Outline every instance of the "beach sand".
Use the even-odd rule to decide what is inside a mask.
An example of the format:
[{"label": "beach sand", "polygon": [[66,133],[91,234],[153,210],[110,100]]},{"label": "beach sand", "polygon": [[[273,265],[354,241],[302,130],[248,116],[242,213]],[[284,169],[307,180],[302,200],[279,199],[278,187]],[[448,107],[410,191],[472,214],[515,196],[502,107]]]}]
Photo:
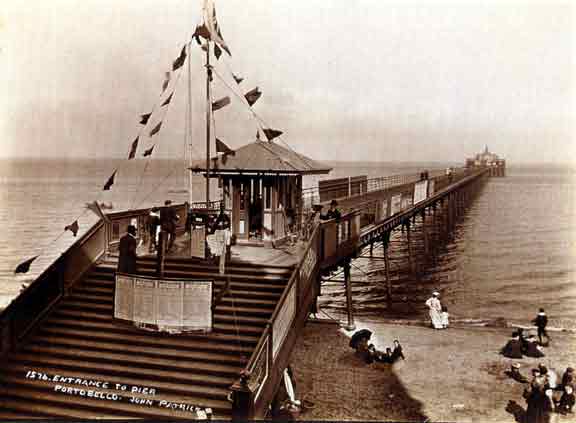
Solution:
[{"label": "beach sand", "polygon": [[[557,372],[560,378],[567,367],[576,365],[576,336],[568,333],[553,333],[550,347],[543,349],[547,356],[540,359],[529,358],[510,360],[497,353],[509,338],[513,328],[454,327],[444,330],[435,330],[422,326],[412,326],[374,322],[359,322],[356,329],[369,328],[374,333],[371,341],[379,350],[391,345],[394,339],[400,339],[407,360],[390,365],[381,363],[365,364],[348,345],[349,335],[335,324],[311,321],[305,327],[296,345],[291,364],[295,373],[297,398],[314,402],[315,406],[300,415],[299,420],[369,420],[410,422],[415,421],[474,422],[515,422],[512,410],[521,411],[527,407],[522,395],[525,385],[508,378],[504,372],[515,361],[521,365],[521,373],[529,378],[531,369],[542,363]],[[567,417],[555,415],[552,421],[565,422],[576,421],[576,414]],[[511,408],[509,401],[514,401],[517,405]]]}]

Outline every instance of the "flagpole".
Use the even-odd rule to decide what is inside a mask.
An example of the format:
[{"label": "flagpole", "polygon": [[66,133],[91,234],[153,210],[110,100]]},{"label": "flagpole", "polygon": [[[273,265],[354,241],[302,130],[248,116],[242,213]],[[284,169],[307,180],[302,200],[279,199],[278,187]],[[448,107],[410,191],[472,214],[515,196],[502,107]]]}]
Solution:
[{"label": "flagpole", "polygon": [[188,149],[188,159],[189,167],[188,171],[189,195],[189,204],[191,208],[193,200],[192,186],[193,188],[192,163],[192,97],[191,68],[190,49],[192,44],[188,43],[188,86],[188,105],[187,103],[188,111],[187,124],[188,132],[185,145]]},{"label": "flagpole", "polygon": [[206,42],[206,67],[207,71],[206,88],[207,99],[206,120],[206,206],[209,210],[210,200],[210,143],[211,109],[212,108],[211,101],[210,88],[211,72],[212,74],[210,63],[210,42],[208,39]]}]

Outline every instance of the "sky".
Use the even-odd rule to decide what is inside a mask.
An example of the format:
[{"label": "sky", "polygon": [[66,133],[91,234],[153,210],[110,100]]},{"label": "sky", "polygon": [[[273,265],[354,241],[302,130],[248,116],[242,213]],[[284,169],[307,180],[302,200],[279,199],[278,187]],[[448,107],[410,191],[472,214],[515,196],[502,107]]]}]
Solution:
[{"label": "sky", "polygon": [[[461,162],[488,146],[511,163],[547,162],[571,164],[576,156],[574,69],[575,4],[569,1],[487,0],[450,1],[382,0],[216,0],[219,24],[233,55],[216,61],[212,98],[231,95],[232,105],[215,112],[215,134],[233,149],[254,140],[258,125],[251,113],[221,81],[245,92],[258,86],[264,94],[252,109],[267,126],[285,131],[279,141],[317,160],[402,161]],[[151,139],[139,121],[139,114],[150,112],[158,102],[164,75],[201,18],[202,0],[46,0],[31,2],[0,0],[0,157],[125,157],[138,133],[141,149],[156,144],[156,157],[179,157],[184,154],[187,119],[187,65],[171,79],[174,99],[168,108],[156,108],[155,119],[163,119],[162,130]],[[203,69],[204,53],[193,43],[190,58],[191,127],[194,156],[204,154],[205,73]],[[230,71],[246,78],[238,88],[231,80]]]}]

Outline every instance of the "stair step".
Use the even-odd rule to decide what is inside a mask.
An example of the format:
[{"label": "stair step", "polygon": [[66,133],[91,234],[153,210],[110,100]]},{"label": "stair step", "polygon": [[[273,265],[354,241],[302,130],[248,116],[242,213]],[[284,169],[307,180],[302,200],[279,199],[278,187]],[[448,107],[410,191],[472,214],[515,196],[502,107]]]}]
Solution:
[{"label": "stair step", "polygon": [[121,376],[115,375],[104,375],[93,369],[83,369],[79,370],[70,368],[61,371],[49,365],[36,365],[33,367],[24,363],[14,362],[8,362],[9,367],[3,370],[3,374],[9,374],[23,380],[29,370],[43,373],[52,378],[56,375],[68,378],[76,378],[93,381],[105,382],[130,386],[134,386],[154,388],[157,393],[163,394],[186,395],[201,398],[205,400],[225,401],[229,392],[229,386],[220,386],[194,385],[170,382],[157,379],[153,377],[144,377],[141,375]]},{"label": "stair step", "polygon": [[[127,329],[133,334],[135,329],[124,323],[114,322],[110,316],[107,320],[101,319],[96,321],[78,318],[51,316],[44,324],[49,327],[55,326],[91,330],[99,330],[109,332],[125,333]],[[213,331],[216,333],[237,333],[241,336],[245,335],[254,336],[260,336],[263,330],[261,327],[245,325],[238,325],[238,326],[222,323],[213,323]]]},{"label": "stair step", "polygon": [[[132,335],[128,336],[123,333],[99,333],[95,332],[89,333],[85,331],[65,328],[51,327],[42,327],[38,332],[38,336],[62,336],[71,338],[84,339],[90,340],[95,339],[122,344],[133,345],[145,345],[150,346],[165,345],[186,351],[190,350],[199,351],[218,351],[225,353],[246,355],[251,353],[253,348],[258,341],[257,337],[243,337],[243,341],[236,336],[224,334],[213,334],[203,337],[192,338],[188,336],[151,336],[147,334],[139,335]],[[246,341],[249,338],[250,342]]]},{"label": "stair step", "polygon": [[157,379],[176,383],[228,387],[234,382],[235,377],[229,377],[200,374],[188,373],[181,370],[177,371],[158,369],[150,369],[121,364],[89,362],[84,360],[68,359],[60,357],[47,357],[29,353],[19,352],[10,357],[10,360],[33,366],[37,365],[52,366],[56,369],[60,369],[64,370],[69,369],[94,371],[103,375],[132,376],[136,376],[144,378],[157,378]]},{"label": "stair step", "polygon": [[[223,275],[216,273],[208,272],[203,269],[191,270],[179,268],[168,268],[165,269],[165,276],[171,278],[200,279],[208,279],[225,280],[229,278],[232,280],[240,279],[241,280],[252,280],[265,282],[268,281],[276,281],[285,283],[289,280],[290,274],[285,277],[280,277],[277,275],[267,275],[269,274],[258,275],[231,273],[227,272]],[[142,265],[137,268],[139,274],[152,277],[156,276],[156,265]],[[100,272],[102,273],[106,273],[112,278],[114,274],[112,271]],[[101,269],[101,265],[99,265],[97,269]],[[114,273],[116,268],[114,265],[113,269]],[[91,276],[95,273],[90,273],[89,276]]]},{"label": "stair step", "polygon": [[[95,285],[83,283],[82,284],[74,288],[74,294],[81,295],[108,296],[112,296],[114,292],[114,287],[112,283],[108,285]],[[244,298],[254,298],[278,302],[281,296],[281,292],[270,292],[250,290],[245,290],[231,289],[229,294],[231,297]],[[216,283],[216,288],[221,289],[224,285],[224,283]]]},{"label": "stair step", "polygon": [[[67,318],[78,319],[93,320],[110,321],[112,318],[111,313],[107,312],[95,311],[92,312],[73,309],[59,308],[52,313],[51,316],[62,318],[62,317]],[[236,320],[233,316],[229,316],[220,314],[216,314],[212,317],[214,322],[230,322],[234,323],[236,322],[240,325],[248,324],[249,325],[261,327],[266,325],[268,319],[262,317],[236,316]]]},{"label": "stair step", "polygon": [[175,359],[183,358],[214,363],[220,363],[237,366],[242,366],[244,361],[241,356],[226,354],[221,354],[216,351],[212,352],[185,350],[181,350],[167,347],[163,345],[151,346],[119,344],[110,342],[99,341],[81,340],[72,338],[49,336],[38,336],[33,339],[33,345],[51,346],[69,348],[82,348],[86,350],[116,352],[124,352],[138,354],[147,357],[167,357]]},{"label": "stair step", "polygon": [[[290,265],[267,264],[245,263],[234,261],[226,263],[226,271],[239,272],[244,272],[252,274],[268,274],[289,275],[293,270],[294,266]],[[181,260],[170,258],[165,259],[165,267],[177,267],[191,269],[201,269],[215,273],[219,273],[219,264],[212,264],[205,262],[196,261],[193,259],[181,259]],[[118,255],[112,255],[107,258],[98,264],[98,267],[104,267],[108,270],[111,269],[115,271],[117,267],[118,259]],[[156,266],[156,258],[140,257],[136,260],[138,264],[152,265]]]},{"label": "stair step", "polygon": [[[231,305],[234,303],[238,305],[245,305],[255,307],[263,307],[274,308],[277,302],[272,300],[247,298],[237,298],[227,295],[222,298],[222,302]],[[68,297],[67,300],[76,301],[84,301],[96,304],[106,304],[113,305],[114,299],[112,295],[98,295],[81,293],[75,292]]]},{"label": "stair step", "polygon": [[[261,282],[243,279],[241,280],[235,280],[231,279],[229,288],[242,291],[247,290],[251,290],[261,292],[269,292],[273,294],[281,294],[286,286],[286,282],[272,281],[265,281]],[[90,275],[83,279],[85,280],[80,286],[103,287],[108,287],[113,289],[115,282],[114,278],[106,279],[100,279],[94,278]],[[216,279],[214,285],[216,289],[221,289],[225,284],[225,279],[220,280]]]},{"label": "stair step", "polygon": [[130,354],[119,352],[98,351],[88,350],[80,348],[53,346],[27,345],[22,350],[22,354],[41,355],[46,355],[52,357],[59,357],[72,360],[77,359],[87,362],[94,363],[96,367],[103,363],[108,364],[116,364],[141,369],[160,369],[170,371],[200,374],[217,375],[234,378],[240,373],[241,367],[224,364],[194,361],[193,359],[183,356],[175,358],[167,357],[143,357],[137,354]]}]

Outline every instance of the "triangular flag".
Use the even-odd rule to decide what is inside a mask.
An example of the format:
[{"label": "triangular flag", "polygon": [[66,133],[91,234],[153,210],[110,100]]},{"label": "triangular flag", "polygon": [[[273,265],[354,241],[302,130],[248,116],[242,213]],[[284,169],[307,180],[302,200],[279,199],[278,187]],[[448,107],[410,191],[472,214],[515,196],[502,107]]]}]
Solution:
[{"label": "triangular flag", "polygon": [[115,170],[112,175],[111,175],[106,183],[103,188],[103,190],[110,190],[110,188],[114,183],[115,175],[117,172],[117,170]]},{"label": "triangular flag", "polygon": [[159,132],[162,124],[162,121],[161,121],[151,130],[149,135],[152,136]]},{"label": "triangular flag", "polygon": [[173,94],[173,92],[162,104],[161,106],[164,106],[169,104],[172,98]]},{"label": "triangular flag", "polygon": [[95,201],[91,203],[86,203],[86,208],[87,208],[93,212],[101,219],[106,222],[109,222],[109,219],[103,212],[100,205]]},{"label": "triangular flag", "polygon": [[212,103],[212,110],[215,111],[220,109],[224,107],[229,104],[230,104],[230,97],[228,96],[226,96]]},{"label": "triangular flag", "polygon": [[65,226],[64,230],[70,230],[73,234],[75,238],[77,234],[79,229],[78,221],[76,219],[72,224]]},{"label": "triangular flag", "polygon": [[142,114],[141,117],[140,124],[146,125],[151,115],[151,113],[146,113],[148,114]]},{"label": "triangular flag", "polygon": [[208,29],[205,25],[202,24],[197,26],[193,35],[199,45],[201,45],[201,43],[199,39],[199,37],[201,37],[205,39],[210,40],[210,33]]},{"label": "triangular flag", "polygon": [[228,47],[223,39],[220,28],[217,21],[215,8],[214,4],[212,0],[205,0],[204,5],[204,19],[205,25],[210,35],[210,39],[216,43],[230,55],[232,55]]},{"label": "triangular flag", "polygon": [[216,149],[217,153],[221,153],[233,155],[235,154],[234,150],[230,149],[226,144],[217,138],[216,139]]},{"label": "triangular flag", "polygon": [[33,261],[39,257],[40,256],[35,256],[19,264],[14,271],[14,273],[26,273],[28,272]]},{"label": "triangular flag", "polygon": [[171,78],[171,72],[165,72],[165,79],[162,85],[162,92],[164,92],[168,86]]},{"label": "triangular flag", "polygon": [[128,160],[130,160],[134,158],[136,154],[139,138],[138,136],[133,142],[131,146],[131,151],[130,149]]},{"label": "triangular flag", "polygon": [[251,106],[261,97],[262,93],[259,89],[258,86],[245,94],[245,97],[249,105]]},{"label": "triangular flag", "polygon": [[279,130],[267,128],[263,128],[263,131],[268,141],[272,141],[275,138],[283,134],[283,132]]},{"label": "triangular flag", "polygon": [[186,57],[186,45],[184,45],[179,56],[173,63],[172,70],[175,70],[179,68],[184,64]]},{"label": "triangular flag", "polygon": [[143,157],[146,157],[151,155],[155,146],[153,144],[153,146],[146,150],[145,151],[143,154]]},{"label": "triangular flag", "polygon": [[244,80],[244,78],[236,76],[237,75],[232,74],[233,77],[236,83],[239,84]]},{"label": "triangular flag", "polygon": [[214,54],[217,60],[219,59],[222,53],[222,51],[220,47],[216,44],[214,44]]}]

